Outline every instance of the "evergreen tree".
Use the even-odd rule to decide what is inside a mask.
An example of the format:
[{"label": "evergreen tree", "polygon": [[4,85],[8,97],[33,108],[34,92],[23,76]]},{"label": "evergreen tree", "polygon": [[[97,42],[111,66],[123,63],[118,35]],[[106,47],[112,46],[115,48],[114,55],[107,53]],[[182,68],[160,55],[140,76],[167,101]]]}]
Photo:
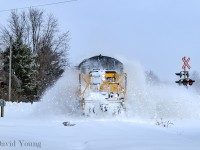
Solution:
[{"label": "evergreen tree", "polygon": [[[21,85],[15,89],[13,90],[16,90],[18,97],[20,97],[20,100],[33,100],[36,95],[36,72],[34,63],[34,59],[30,48],[27,45],[23,44],[21,40],[16,40],[12,45],[12,73],[21,81]],[[10,49],[9,47],[3,52],[4,62],[4,67],[5,71],[8,71],[9,69],[9,59]]]}]

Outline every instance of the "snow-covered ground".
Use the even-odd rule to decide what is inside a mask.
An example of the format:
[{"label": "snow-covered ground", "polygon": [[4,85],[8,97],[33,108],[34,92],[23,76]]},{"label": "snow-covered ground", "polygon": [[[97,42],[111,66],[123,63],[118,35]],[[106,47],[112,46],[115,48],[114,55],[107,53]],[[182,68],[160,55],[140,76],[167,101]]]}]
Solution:
[{"label": "snow-covered ground", "polygon": [[[77,71],[67,70],[61,79],[51,88],[45,93],[40,102],[32,104],[20,103],[7,103],[5,110],[5,117],[0,119],[0,150],[30,150],[34,149],[55,150],[109,150],[113,149],[118,150],[189,150],[200,150],[200,100],[199,95],[188,89],[169,84],[149,85],[144,84],[144,72],[142,68],[137,62],[125,68],[128,75],[127,108],[127,112],[125,116],[118,116],[113,118],[112,116],[95,116],[87,118],[81,115],[80,106],[76,98],[77,86]],[[73,126],[63,126],[65,120],[77,125]],[[169,124],[168,128],[162,125],[155,125],[161,123],[161,117],[165,125]]]},{"label": "snow-covered ground", "polygon": [[[199,150],[200,144],[200,122],[195,120],[184,120],[174,121],[168,128],[156,125],[156,121],[148,120],[144,121],[139,119],[117,118],[110,119],[106,118],[99,119],[79,117],[81,118],[72,118],[63,116],[48,118],[37,117],[37,113],[33,116],[31,112],[35,105],[25,104],[8,103],[6,107],[5,118],[0,118],[0,150],[19,150],[23,149],[30,150],[34,149],[55,150],[55,149],[62,150],[108,150],[112,149],[119,150],[131,150],[135,149],[140,150],[178,150],[176,149],[185,150]],[[62,121],[69,121],[76,124],[75,126],[63,126]]]}]

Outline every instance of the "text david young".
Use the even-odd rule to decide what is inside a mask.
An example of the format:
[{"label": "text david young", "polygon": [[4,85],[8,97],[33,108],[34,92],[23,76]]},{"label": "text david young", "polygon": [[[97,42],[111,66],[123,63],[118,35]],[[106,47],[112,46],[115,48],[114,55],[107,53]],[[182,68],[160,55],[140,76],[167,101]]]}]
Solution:
[{"label": "text david young", "polygon": [[19,147],[30,148],[34,148],[32,147],[37,148],[41,148],[42,145],[41,142],[37,142],[33,141],[35,142],[31,141],[20,140],[16,140],[6,141],[0,140],[0,150],[2,146],[3,147]]}]

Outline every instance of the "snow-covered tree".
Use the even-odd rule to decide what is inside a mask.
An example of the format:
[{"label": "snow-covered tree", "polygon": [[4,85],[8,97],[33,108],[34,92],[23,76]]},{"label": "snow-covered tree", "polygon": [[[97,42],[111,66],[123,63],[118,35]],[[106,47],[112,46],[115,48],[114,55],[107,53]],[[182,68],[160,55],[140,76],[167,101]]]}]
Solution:
[{"label": "snow-covered tree", "polygon": [[[20,86],[14,88],[13,90],[15,90],[17,95],[18,95],[19,100],[33,100],[36,95],[36,89],[37,91],[36,84],[36,71],[34,62],[34,58],[30,48],[27,45],[23,44],[21,40],[16,40],[12,45],[12,72],[21,82]],[[9,47],[1,54],[3,54],[4,62],[4,68],[8,73],[9,67],[9,59],[10,49]]]}]

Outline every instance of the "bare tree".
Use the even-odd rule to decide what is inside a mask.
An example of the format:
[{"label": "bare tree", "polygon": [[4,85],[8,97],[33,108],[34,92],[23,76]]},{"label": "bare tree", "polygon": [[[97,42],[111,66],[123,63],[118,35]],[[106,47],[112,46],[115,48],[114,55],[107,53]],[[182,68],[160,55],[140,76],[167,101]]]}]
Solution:
[{"label": "bare tree", "polygon": [[32,44],[33,52],[35,53],[39,47],[40,40],[40,36],[41,37],[43,33],[42,32],[44,21],[44,11],[36,9],[30,9],[28,15],[29,26],[31,29],[31,34]]},{"label": "bare tree", "polygon": [[[52,14],[51,14],[47,16],[46,20],[47,20],[46,24],[43,24],[44,27],[42,31],[42,36],[39,36],[39,41],[37,49],[37,58],[36,63],[38,67],[38,73],[39,71],[38,77],[38,81],[41,81],[38,83],[40,90],[38,91],[42,92],[46,89],[47,85],[50,85],[54,83],[61,75],[64,71],[65,66],[69,66],[69,63],[67,57],[68,43],[69,39],[68,35],[70,34],[68,32],[60,34],[57,33],[59,33],[58,26],[58,22]],[[37,94],[41,95],[41,92]]]},{"label": "bare tree", "polygon": [[10,44],[10,37],[12,37],[12,39],[16,41],[16,40],[27,41],[24,39],[27,39],[27,18],[25,12],[20,13],[20,14],[15,10],[16,11],[12,11],[10,17],[8,21],[8,26],[6,27],[2,26],[1,28],[1,32],[0,37],[1,39],[4,44],[4,46],[9,46]]}]

